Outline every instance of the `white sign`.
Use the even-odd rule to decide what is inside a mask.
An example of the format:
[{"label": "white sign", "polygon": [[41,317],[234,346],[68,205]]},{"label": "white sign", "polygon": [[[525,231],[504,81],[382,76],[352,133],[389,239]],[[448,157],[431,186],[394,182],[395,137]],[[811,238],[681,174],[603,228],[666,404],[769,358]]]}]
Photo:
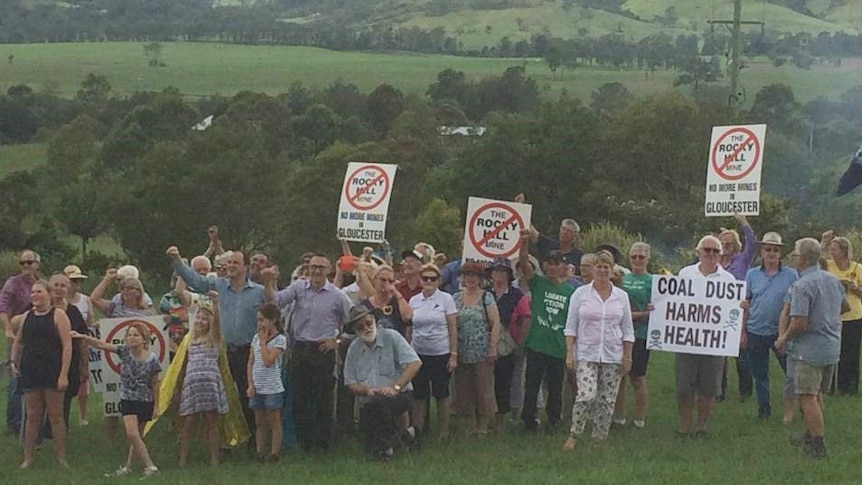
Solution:
[{"label": "white sign", "polygon": [[377,243],[382,242],[385,238],[386,218],[397,166],[393,165],[370,163],[349,163],[347,170],[340,201],[337,227],[337,237],[344,240]]},{"label": "white sign", "polygon": [[746,295],[746,281],[699,278],[692,279],[669,276],[654,275],[651,301],[655,308],[650,315],[647,349],[682,353],[738,357],[743,312],[739,305]]},{"label": "white sign", "polygon": [[756,125],[713,127],[706,181],[705,213],[706,217],[717,216],[728,216],[737,213],[744,215],[759,215],[760,208],[761,177],[766,129],[766,124]]},{"label": "white sign", "polygon": [[[103,352],[95,347],[89,346],[89,362],[90,382],[96,392],[103,393],[105,392],[103,373]],[[101,334],[99,326],[87,327],[87,334],[91,337],[98,339],[101,339]]]},{"label": "white sign", "polygon": [[[103,319],[99,321],[99,329],[106,342],[116,345],[124,344],[126,330],[131,323],[138,322],[145,324],[150,332],[149,351],[155,354],[164,372],[167,368],[169,363],[169,342],[167,333],[164,327],[164,321],[162,316],[153,316],[151,317],[138,317]],[[121,363],[117,354],[105,351],[101,351],[102,366],[100,376],[103,382],[101,390],[103,399],[103,410],[104,416],[120,416],[119,406],[120,398],[119,387]]]},{"label": "white sign", "polygon": [[515,258],[520,247],[520,234],[522,230],[530,228],[531,205],[512,202],[470,197],[468,202],[462,262],[474,261],[488,265],[496,258],[501,257],[509,259]]}]

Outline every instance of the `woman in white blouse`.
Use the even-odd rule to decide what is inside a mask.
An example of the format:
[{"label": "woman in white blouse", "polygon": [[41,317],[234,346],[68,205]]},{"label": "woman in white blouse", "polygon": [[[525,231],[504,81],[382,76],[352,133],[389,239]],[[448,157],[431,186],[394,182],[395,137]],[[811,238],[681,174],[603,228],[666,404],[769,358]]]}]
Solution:
[{"label": "woman in white blouse", "polygon": [[572,423],[569,436],[563,448],[570,451],[576,447],[578,437],[583,433],[587,421],[591,416],[594,422],[592,437],[599,442],[604,442],[608,435],[615,403],[621,378],[630,371],[632,362],[632,346],[635,339],[629,299],[625,291],[613,285],[611,279],[614,263],[613,255],[606,251],[599,251],[593,266],[593,282],[575,290],[570,301],[565,332],[567,348],[566,365],[571,370],[576,370],[578,390],[572,412]]}]

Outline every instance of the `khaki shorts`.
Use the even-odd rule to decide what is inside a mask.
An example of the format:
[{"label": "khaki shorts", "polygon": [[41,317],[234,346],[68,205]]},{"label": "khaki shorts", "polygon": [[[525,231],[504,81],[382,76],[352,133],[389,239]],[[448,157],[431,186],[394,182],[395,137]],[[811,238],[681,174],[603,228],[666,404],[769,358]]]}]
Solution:
[{"label": "khaki shorts", "polygon": [[802,361],[795,361],[793,379],[796,395],[815,395],[828,392],[832,381],[832,377],[835,369],[835,365],[815,365]]},{"label": "khaki shorts", "polygon": [[676,391],[678,397],[693,397],[695,393],[703,397],[715,397],[719,395],[721,390],[721,381],[724,365],[724,357],[717,356],[675,353]]}]

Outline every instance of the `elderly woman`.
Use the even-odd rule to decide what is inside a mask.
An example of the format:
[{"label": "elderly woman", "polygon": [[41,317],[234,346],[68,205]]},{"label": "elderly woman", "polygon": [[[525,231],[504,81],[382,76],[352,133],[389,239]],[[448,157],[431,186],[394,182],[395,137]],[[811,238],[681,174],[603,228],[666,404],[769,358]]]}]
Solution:
[{"label": "elderly woman", "polygon": [[845,288],[850,310],[841,315],[842,325],[840,355],[837,374],[837,391],[839,395],[858,395],[859,379],[860,351],[860,342],[862,338],[862,284],[862,265],[854,261],[851,243],[845,237],[834,237],[833,230],[823,234],[821,244],[824,250],[828,250],[827,270],[841,281]]},{"label": "elderly woman", "polygon": [[635,340],[632,353],[633,361],[631,371],[627,377],[622,378],[616,404],[614,422],[621,425],[626,423],[625,412],[625,400],[626,380],[630,381],[635,393],[635,408],[633,422],[634,426],[640,428],[644,427],[647,404],[647,394],[646,375],[649,358],[649,350],[645,347],[649,324],[649,315],[653,308],[651,302],[652,275],[647,272],[651,249],[648,243],[636,242],[631,246],[629,253],[631,272],[622,276],[621,287],[628,295],[632,312]]},{"label": "elderly woman", "polygon": [[413,413],[415,425],[421,437],[428,409],[428,401],[432,395],[436,399],[438,433],[441,438],[448,438],[449,430],[450,404],[450,375],[458,366],[457,353],[458,342],[457,317],[458,312],[452,296],[437,288],[442,274],[436,265],[426,264],[420,268],[421,293],[412,297],[409,303],[413,313],[412,325],[407,328],[407,339],[422,360],[422,365],[413,380],[414,392]]},{"label": "elderly woman", "polygon": [[511,286],[514,276],[510,260],[504,258],[497,258],[488,269],[492,283],[492,291],[494,295],[500,317],[501,326],[497,358],[494,377],[497,408],[496,421],[496,427],[499,432],[504,430],[507,415],[512,409],[511,389],[514,381],[514,372],[516,364],[521,355],[520,349],[523,344],[530,321],[531,315],[530,300],[522,291]]},{"label": "elderly woman", "polygon": [[489,423],[496,410],[494,391],[494,366],[497,356],[497,350],[500,328],[498,307],[492,294],[481,288],[485,273],[481,264],[471,262],[463,265],[460,271],[463,289],[453,297],[458,311],[457,323],[458,349],[458,365],[455,371],[455,385],[459,414],[468,417],[468,431],[482,436],[487,434]]},{"label": "elderly woman", "polygon": [[32,309],[14,318],[11,325],[18,328],[12,350],[12,373],[17,377],[25,398],[25,407],[27,411],[24,439],[24,459],[19,468],[25,469],[31,467],[36,442],[43,417],[47,414],[53,433],[55,459],[66,468],[66,427],[63,421],[63,405],[64,393],[69,385],[68,374],[71,363],[72,347],[69,319],[64,311],[52,306],[50,284],[43,280],[38,280],[33,285],[31,291]]},{"label": "elderly woman", "polygon": [[612,416],[621,378],[629,373],[632,363],[632,346],[635,339],[629,298],[625,291],[613,285],[610,278],[614,264],[613,256],[608,251],[600,251],[596,256],[593,268],[593,281],[575,291],[571,298],[565,331],[567,348],[566,365],[571,370],[576,370],[577,380],[577,394],[572,412],[572,423],[569,436],[564,445],[565,450],[575,449],[579,437],[583,432],[587,421],[591,416],[594,422],[592,437],[599,442],[604,442],[608,435]]},{"label": "elderly woman", "polygon": [[97,308],[108,318],[147,316],[153,315],[154,311],[151,304],[147,304],[144,291],[140,280],[133,278],[127,278],[120,280],[118,284],[120,289],[119,298],[115,297],[111,300],[105,300],[103,296],[108,286],[116,279],[118,274],[116,269],[111,268],[107,270],[103,278],[90,295],[91,302]]}]

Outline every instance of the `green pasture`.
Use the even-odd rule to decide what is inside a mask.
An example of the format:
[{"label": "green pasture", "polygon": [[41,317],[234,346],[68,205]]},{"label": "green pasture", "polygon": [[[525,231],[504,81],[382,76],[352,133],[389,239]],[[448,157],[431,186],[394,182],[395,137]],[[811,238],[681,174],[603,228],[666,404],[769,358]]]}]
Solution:
[{"label": "green pasture", "polygon": [[[677,72],[657,71],[646,80],[643,71],[603,69],[585,66],[552,75],[541,59],[496,59],[433,55],[338,52],[316,48],[280,46],[248,46],[202,43],[164,43],[163,60],[167,67],[148,67],[141,43],[71,43],[51,44],[0,45],[0,59],[14,53],[14,63],[0,63],[0,90],[16,84],[27,84],[38,90],[50,90],[65,96],[74,96],[85,76],[90,73],[106,75],[116,95],[174,86],[187,96],[230,95],[246,90],[277,94],[286,92],[293,81],[300,81],[310,87],[323,87],[338,79],[356,84],[362,90],[369,91],[381,83],[389,83],[406,92],[424,93],[439,71],[449,68],[465,72],[471,80],[501,74],[508,66],[525,65],[528,75],[535,79],[544,93],[553,95],[564,90],[584,100],[603,83],[622,82],[635,94],[642,95],[669,90]],[[748,68],[743,71],[742,84],[751,97],[764,85],[777,82],[789,83],[800,101],[807,101],[821,95],[834,98],[857,84],[862,66],[853,59],[845,61],[843,67],[820,66],[810,70],[801,70],[791,66],[775,68],[767,60],[746,60]],[[4,166],[5,153],[0,151],[0,169]]]},{"label": "green pasture", "polygon": [[28,143],[30,144],[10,145],[0,145],[0,177],[19,170],[27,170],[45,162],[47,154],[47,144],[43,143]]},{"label": "green pasture", "polygon": [[[310,455],[294,450],[287,451],[280,465],[257,465],[246,450],[235,450],[216,471],[206,466],[205,449],[200,443],[193,448],[192,464],[182,471],[176,467],[176,439],[164,421],[147,440],[151,454],[162,471],[153,483],[224,485],[251,483],[259,485],[292,483],[313,484],[383,483],[424,485],[455,484],[625,484],[636,483],[661,484],[859,484],[859,444],[862,440],[862,428],[858,427],[862,398],[826,398],[827,459],[815,462],[787,444],[787,436],[803,429],[799,421],[785,428],[780,422],[780,412],[769,421],[758,422],[754,401],[739,402],[735,390],[735,372],[731,372],[730,399],[717,405],[711,424],[711,436],[704,440],[681,440],[673,436],[676,416],[671,355],[659,352],[652,355],[649,374],[650,404],[646,428],[614,427],[605,450],[596,449],[586,437],[572,453],[561,451],[565,433],[528,435],[518,425],[502,436],[493,434],[482,440],[458,434],[446,443],[430,438],[423,452],[409,456],[401,452],[389,465],[366,461],[357,436],[342,437],[327,455]],[[73,408],[69,452],[70,470],[61,470],[53,463],[51,443],[46,443],[37,454],[33,470],[18,471],[22,451],[16,439],[8,434],[0,437],[0,474],[3,483],[20,485],[133,483],[138,477],[108,479],[101,476],[121,464],[125,453],[121,432],[114,444],[107,444],[102,435],[98,394],[91,397],[88,428],[77,426],[77,408]],[[780,410],[780,372],[773,360],[773,408]],[[5,414],[5,399],[1,399],[0,414]],[[464,428],[455,418],[453,430]]]}]

